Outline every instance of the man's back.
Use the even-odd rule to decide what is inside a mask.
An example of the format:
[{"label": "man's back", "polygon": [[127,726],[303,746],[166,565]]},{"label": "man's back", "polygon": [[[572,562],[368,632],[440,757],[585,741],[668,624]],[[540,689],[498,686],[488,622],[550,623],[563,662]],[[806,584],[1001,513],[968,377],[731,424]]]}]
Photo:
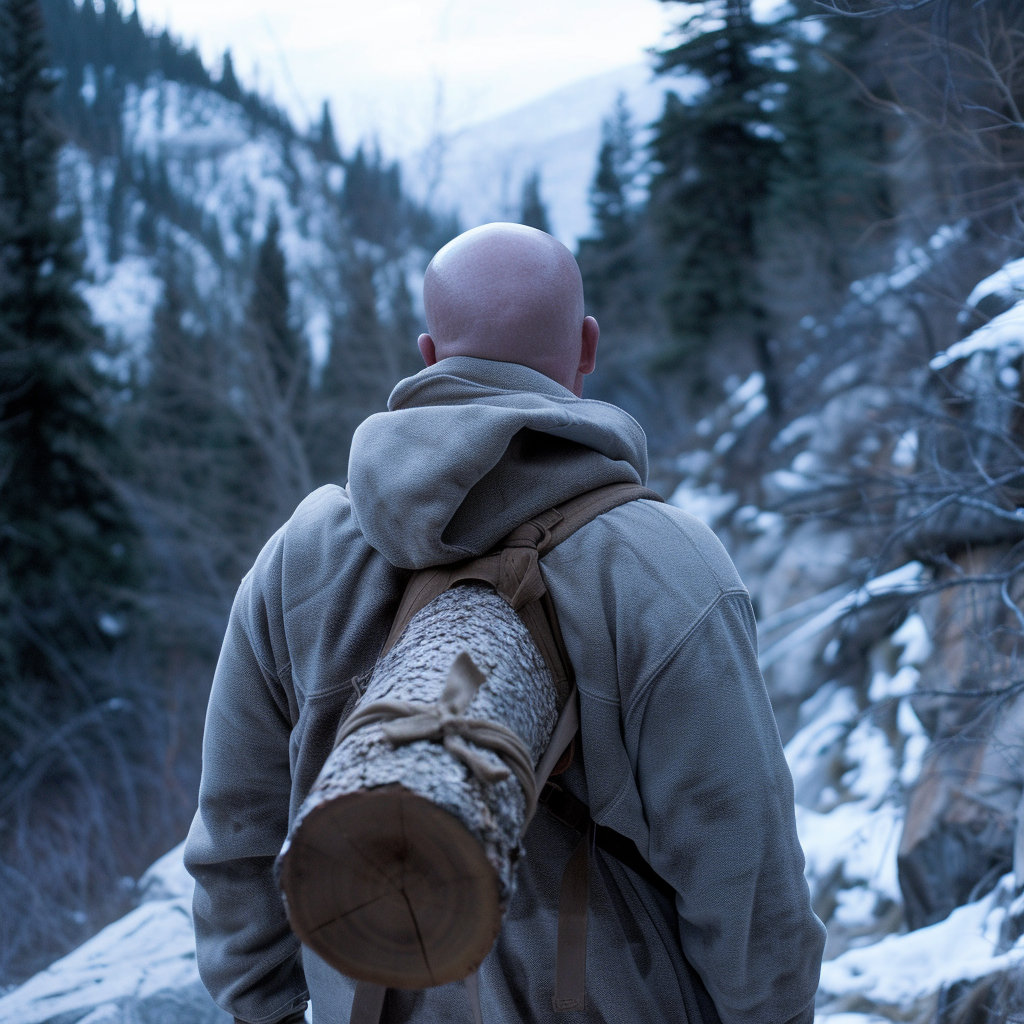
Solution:
[{"label": "man's back", "polygon": [[[540,373],[515,364],[455,356],[402,383],[392,397],[392,412],[367,420],[353,443],[349,489],[323,488],[310,497],[268,545],[240,590],[211,697],[200,808],[185,855],[197,879],[196,920],[200,967],[210,989],[239,1019],[277,1021],[306,998],[302,969],[272,878],[272,861],[354,698],[353,681],[369,672],[386,635],[409,569],[481,553],[521,521],[586,489],[646,477],[645,441],[637,424],[615,407],[579,400]],[[596,519],[541,563],[581,691],[582,753],[564,781],[598,821],[627,836],[677,893],[676,905],[617,860],[598,851],[590,908],[587,1019],[669,1021],[722,1018],[728,1024],[810,1018],[823,932],[810,910],[793,820],[792,788],[756,662],[753,620],[745,592],[725,552],[707,529],[677,509],[636,501]],[[480,973],[485,1018],[494,1021],[557,1020],[551,1006],[558,883],[577,834],[541,810],[526,837],[526,854],[501,935]],[[459,985],[422,993],[392,993],[385,1020],[469,1020],[464,991]],[[352,985],[307,953],[303,956],[317,1020],[346,1020]]]}]

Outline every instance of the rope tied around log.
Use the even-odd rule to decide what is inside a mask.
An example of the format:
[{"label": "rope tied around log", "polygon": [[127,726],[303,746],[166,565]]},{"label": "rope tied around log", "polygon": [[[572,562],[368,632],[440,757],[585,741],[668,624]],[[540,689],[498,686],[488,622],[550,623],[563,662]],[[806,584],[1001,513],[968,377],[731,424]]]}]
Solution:
[{"label": "rope tied around log", "polygon": [[[486,677],[477,667],[467,652],[461,652],[449,670],[444,689],[437,701],[428,703],[384,699],[372,702],[354,712],[340,727],[335,742],[335,747],[361,727],[384,722],[382,731],[386,739],[395,747],[422,740],[442,742],[447,751],[463,763],[481,783],[490,784],[505,780],[513,772],[522,787],[526,800],[526,822],[531,820],[537,805],[537,788],[532,757],[520,738],[505,726],[484,719],[468,718],[464,714]],[[470,744],[491,751],[505,763],[497,769],[476,752]]]}]

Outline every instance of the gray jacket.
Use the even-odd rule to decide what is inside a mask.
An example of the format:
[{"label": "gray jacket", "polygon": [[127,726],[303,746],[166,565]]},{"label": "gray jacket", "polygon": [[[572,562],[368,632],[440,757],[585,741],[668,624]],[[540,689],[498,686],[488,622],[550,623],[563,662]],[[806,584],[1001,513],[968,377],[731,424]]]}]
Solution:
[{"label": "gray jacket", "polygon": [[[795,826],[792,785],[756,659],[755,626],[748,596],[725,550],[705,526],[676,507],[639,500],[599,517],[545,557],[542,566],[581,691],[582,754],[565,778],[568,788],[589,804],[594,819],[628,837],[676,894],[673,902],[600,848],[591,878],[586,1013],[555,1014],[551,1005],[558,885],[578,835],[541,809],[531,826],[501,934],[479,973],[487,1024],[572,1021],[756,1024],[810,1023],[825,932],[811,910]],[[355,433],[347,489],[328,485],[310,495],[268,543],[238,590],[214,680],[207,717],[199,808],[186,845],[186,864],[196,880],[194,907],[199,971],[218,1004],[245,1021],[270,1024],[311,998],[316,1022],[347,1022],[353,985],[300,945],[289,929],[273,876],[274,857],[331,747],[333,736],[385,639],[410,569],[480,554],[528,517],[595,486],[647,477],[645,438],[637,423],[615,406],[578,399],[550,379],[519,365],[456,356],[399,383],[385,413],[370,417]],[[421,992],[389,992],[385,1021],[467,1022],[472,1018],[463,985],[459,983]]]}]

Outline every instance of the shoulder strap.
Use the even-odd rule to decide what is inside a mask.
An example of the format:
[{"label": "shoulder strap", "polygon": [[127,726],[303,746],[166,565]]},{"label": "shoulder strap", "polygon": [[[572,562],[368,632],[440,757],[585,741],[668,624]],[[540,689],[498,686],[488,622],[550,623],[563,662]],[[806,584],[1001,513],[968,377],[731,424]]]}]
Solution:
[{"label": "shoulder strap", "polygon": [[591,490],[534,517],[514,530],[485,555],[448,565],[420,570],[410,578],[382,653],[386,654],[396,643],[415,614],[447,589],[464,582],[482,582],[491,585],[520,616],[541,652],[554,680],[561,705],[568,698],[572,685],[572,670],[558,626],[555,610],[539,569],[539,560],[578,530],[611,509],[636,499],[663,500],[656,492],[637,484],[618,483]]}]

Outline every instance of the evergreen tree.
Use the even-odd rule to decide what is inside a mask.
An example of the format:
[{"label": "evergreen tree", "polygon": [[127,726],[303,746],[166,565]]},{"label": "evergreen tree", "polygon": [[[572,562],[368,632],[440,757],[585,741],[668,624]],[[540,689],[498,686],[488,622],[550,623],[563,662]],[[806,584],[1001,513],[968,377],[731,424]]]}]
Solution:
[{"label": "evergreen tree", "polygon": [[550,233],[550,225],[547,208],[540,194],[540,174],[538,170],[534,170],[525,180],[522,189],[519,223]]},{"label": "evergreen tree", "polygon": [[244,396],[240,409],[249,437],[261,454],[261,463],[256,468],[271,503],[270,518],[272,529],[281,524],[310,489],[310,474],[305,446],[310,386],[310,359],[307,341],[292,327],[286,263],[280,244],[280,222],[275,211],[269,218],[264,239],[259,247],[242,340],[241,390]]},{"label": "evergreen tree", "polygon": [[589,191],[590,203],[598,236],[608,247],[617,247],[627,243],[632,232],[634,217],[630,205],[628,193],[635,177],[633,131],[630,114],[624,94],[620,92],[617,97],[613,113],[602,122],[602,139],[595,176]]},{"label": "evergreen tree", "polygon": [[322,160],[334,163],[342,163],[342,156],[338,144],[328,101],[324,100],[322,105],[321,116],[314,140],[314,148],[318,157]]},{"label": "evergreen tree", "polygon": [[341,198],[342,209],[348,219],[352,231],[356,236],[383,246],[393,253],[402,249],[401,235],[406,207],[402,194],[400,169],[397,163],[385,164],[378,149],[368,157],[360,145],[353,156],[345,165],[346,172]]},{"label": "evergreen tree", "polygon": [[801,283],[804,293],[830,292],[834,302],[842,300],[850,283],[877,263],[877,248],[866,249],[862,241],[870,232],[877,243],[886,237],[879,225],[891,218],[893,212],[885,170],[887,134],[895,127],[889,106],[876,100],[889,98],[876,68],[876,39],[880,23],[872,19],[832,19],[810,22],[819,30],[811,35],[797,31],[790,34],[793,68],[779,85],[773,121],[783,137],[781,161],[776,165],[768,214],[775,234],[792,241],[800,237],[804,260],[810,258],[823,272],[819,281]]},{"label": "evergreen tree", "polygon": [[414,341],[424,327],[416,318],[402,266],[375,262],[369,255],[346,251],[340,272],[345,298],[344,314],[335,318],[332,328],[328,358],[321,373],[314,406],[314,423],[309,435],[311,454],[316,482],[338,481],[344,478],[352,435],[363,418],[386,409],[387,398],[397,382],[423,368]]},{"label": "evergreen tree", "polygon": [[243,91],[236,76],[233,65],[233,61],[230,50],[225,50],[222,60],[222,66],[220,78],[217,84],[218,90],[228,99],[239,103],[243,97]]},{"label": "evergreen tree", "polygon": [[0,19],[0,463],[5,468],[0,493],[0,669],[3,689],[32,680],[60,695],[70,684],[66,674],[77,653],[102,648],[99,630],[114,631],[112,618],[135,576],[135,532],[110,476],[120,455],[103,406],[104,385],[93,360],[105,344],[75,286],[83,274],[75,223],[57,216],[56,162],[60,141],[52,121],[49,98],[55,83],[47,68],[39,0],[1,0]]},{"label": "evergreen tree", "polygon": [[[595,231],[594,236],[580,240],[578,256],[588,305],[597,315],[609,314],[613,319],[628,316],[636,317],[638,300],[636,275],[644,261],[636,246],[641,214],[630,200],[636,174],[633,129],[624,94],[619,93],[612,114],[602,122],[602,137],[595,174],[589,193]],[[633,307],[627,313],[626,304]]]},{"label": "evergreen tree", "polygon": [[378,293],[374,278],[376,269],[371,259],[351,253],[342,266],[342,276],[346,298],[344,315],[335,318],[332,327],[328,357],[321,373],[316,398],[313,429],[311,433],[311,452],[316,482],[338,482],[345,478],[351,438],[357,426],[366,416],[383,408],[390,388],[386,380],[387,372],[381,365],[381,355],[385,351],[384,328],[378,313]]},{"label": "evergreen tree", "polygon": [[669,92],[651,148],[660,167],[652,182],[652,205],[672,255],[665,308],[676,338],[675,357],[684,359],[704,353],[723,321],[749,338],[769,384],[769,395],[776,398],[766,312],[757,277],[760,252],[759,222],[781,152],[780,136],[766,115],[779,74],[769,45],[780,32],[780,25],[766,26],[753,22],[749,0],[708,0],[679,30],[683,38],[676,46],[661,52],[657,71],[664,75],[679,70],[702,75],[707,89],[691,104]]},{"label": "evergreen tree", "polygon": [[[166,556],[161,579],[156,582],[180,601],[173,614],[163,616],[161,643],[181,642],[184,647],[203,649],[201,632],[207,631],[206,644],[219,643],[225,596],[230,596],[273,526],[262,489],[260,452],[230,391],[235,378],[225,331],[214,331],[204,318],[204,303],[194,292],[195,269],[186,254],[173,248],[165,257],[163,269],[164,295],[154,313],[147,374],[133,405],[131,440],[138,453],[135,479],[151,508],[150,517],[160,538],[157,546]],[[177,630],[189,629],[192,640],[166,635]]]},{"label": "evergreen tree", "polygon": [[301,418],[308,392],[310,366],[307,344],[290,323],[290,303],[286,261],[280,245],[280,220],[275,210],[269,218],[264,238],[258,250],[251,297],[248,309],[248,328],[268,357],[276,390],[282,402],[294,418]]}]

